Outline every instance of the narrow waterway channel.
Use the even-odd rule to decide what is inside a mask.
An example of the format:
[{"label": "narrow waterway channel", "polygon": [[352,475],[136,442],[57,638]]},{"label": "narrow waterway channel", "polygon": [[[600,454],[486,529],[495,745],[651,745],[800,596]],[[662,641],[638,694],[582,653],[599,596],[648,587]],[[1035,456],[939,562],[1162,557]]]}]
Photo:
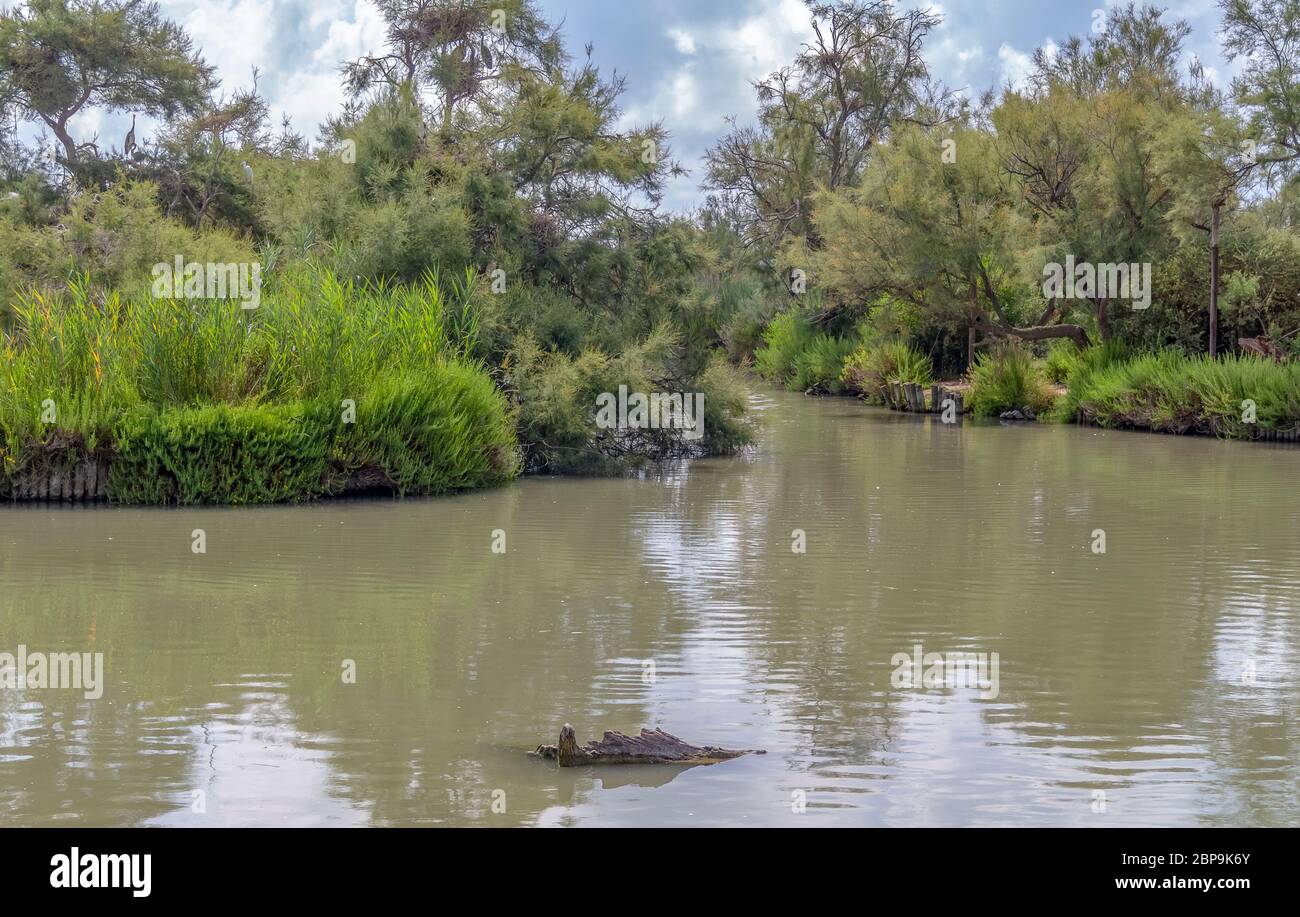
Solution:
[{"label": "narrow waterway channel", "polygon": [[[959,424],[761,389],[753,395],[760,426],[759,447],[741,458],[700,461],[642,479],[526,479],[504,489],[443,499],[342,501],[300,507],[171,509],[0,506],[0,651],[104,653],[103,698],[64,689],[0,689],[0,824],[178,825],[347,824],[1285,825],[1300,822],[1300,691],[1294,679],[1300,628],[1300,449],[1043,425]],[[769,751],[707,768],[560,769],[524,754],[570,721],[583,741],[604,730],[661,727],[691,741]],[[898,686],[896,654],[997,653],[994,683]],[[194,554],[194,530],[203,529],[206,553]]]}]

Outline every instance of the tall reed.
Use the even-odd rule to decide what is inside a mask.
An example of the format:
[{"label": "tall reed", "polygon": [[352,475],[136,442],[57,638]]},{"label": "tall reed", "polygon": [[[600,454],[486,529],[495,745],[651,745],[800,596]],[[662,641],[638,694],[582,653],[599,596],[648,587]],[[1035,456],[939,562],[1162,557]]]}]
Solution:
[{"label": "tall reed", "polygon": [[[28,458],[52,447],[125,452],[136,446],[155,452],[121,464],[112,477],[118,495],[154,503],[161,497],[192,502],[236,496],[250,501],[315,496],[342,485],[325,481],[325,471],[302,468],[329,459],[334,476],[370,467],[366,479],[398,491],[435,492],[502,480],[515,473],[514,438],[505,399],[496,392],[487,373],[469,356],[476,347],[477,319],[471,306],[473,274],[446,284],[430,273],[411,285],[357,284],[317,269],[298,268],[267,284],[258,309],[244,310],[236,300],[94,297],[87,282],[73,282],[62,296],[26,293],[14,303],[12,328],[0,337],[0,477],[17,475]],[[243,462],[253,451],[232,459],[239,435],[272,437],[271,428],[303,441],[302,466],[285,471],[286,486],[239,488],[204,463]],[[192,439],[200,456],[194,468],[165,470],[164,443]],[[128,469],[135,475],[172,475],[159,486],[136,480],[128,486]],[[300,481],[322,477],[320,486],[304,487]],[[209,484],[185,485],[184,476]]]}]

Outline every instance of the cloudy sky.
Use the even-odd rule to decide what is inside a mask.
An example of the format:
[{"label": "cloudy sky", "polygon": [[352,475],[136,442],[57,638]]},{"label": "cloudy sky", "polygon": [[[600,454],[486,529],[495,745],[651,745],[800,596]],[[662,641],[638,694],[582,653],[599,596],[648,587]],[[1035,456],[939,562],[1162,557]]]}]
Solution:
[{"label": "cloudy sky", "polygon": [[[578,55],[590,41],[595,62],[605,71],[617,70],[626,76],[625,116],[630,123],[661,119],[672,133],[675,155],[693,174],[672,186],[665,202],[674,209],[687,209],[699,200],[703,153],[725,128],[724,117],[734,115],[745,121],[755,108],[750,82],[789,62],[810,33],[808,13],[802,0],[537,0],[550,20],[562,23],[569,50]],[[276,112],[288,112],[299,132],[314,140],[318,124],[340,105],[339,63],[382,48],[384,29],[370,0],[160,0],[165,15],[184,25],[228,88],[247,85],[254,66],[262,71],[260,86]],[[1033,50],[1090,30],[1094,11],[1117,0],[903,0],[903,6],[930,6],[944,21],[926,46],[925,55],[934,74],[951,86],[977,94],[988,87],[1024,80]],[[1230,78],[1218,49],[1218,14],[1214,0],[1159,0],[1171,15],[1188,20],[1193,30],[1186,53],[1198,56],[1220,83]],[[76,126],[79,140],[98,132],[114,147],[126,124],[92,111]]]}]

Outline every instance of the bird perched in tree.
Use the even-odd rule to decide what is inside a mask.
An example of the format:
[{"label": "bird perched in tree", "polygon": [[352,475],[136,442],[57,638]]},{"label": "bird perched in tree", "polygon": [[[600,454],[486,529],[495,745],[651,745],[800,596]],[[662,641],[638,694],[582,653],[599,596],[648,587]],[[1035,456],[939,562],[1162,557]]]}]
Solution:
[{"label": "bird perched in tree", "polygon": [[427,138],[428,130],[427,126],[423,120],[421,120],[418,132],[418,136],[421,141],[425,141]]},{"label": "bird perched in tree", "polygon": [[126,136],[123,147],[123,152],[125,156],[130,156],[137,150],[136,135],[136,116],[133,115],[132,125]]},{"label": "bird perched in tree", "polygon": [[244,161],[240,163],[245,176],[251,183],[254,178],[254,173],[252,168],[248,162]]}]

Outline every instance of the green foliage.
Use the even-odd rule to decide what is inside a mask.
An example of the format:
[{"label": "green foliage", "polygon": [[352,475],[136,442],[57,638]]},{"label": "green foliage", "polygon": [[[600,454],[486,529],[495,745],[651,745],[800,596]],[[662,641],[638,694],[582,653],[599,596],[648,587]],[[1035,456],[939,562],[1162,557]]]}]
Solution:
[{"label": "green foliage", "polygon": [[801,311],[792,310],[778,314],[768,325],[763,334],[763,344],[755,353],[755,370],[764,378],[788,385],[793,385],[797,361],[801,353],[816,338],[816,334]]},{"label": "green foliage", "polygon": [[[503,482],[518,472],[509,406],[484,371],[465,357],[475,348],[475,321],[461,308],[470,295],[469,283],[444,285],[431,275],[413,286],[357,285],[303,269],[264,291],[260,309],[244,312],[235,302],[110,297],[100,304],[83,282],[56,298],[37,292],[18,299],[13,332],[4,334],[0,382],[0,427],[5,474],[10,477],[47,444],[69,440],[114,453],[109,496],[127,502],[259,502],[307,499],[348,490],[381,488],[400,493],[433,493]],[[42,404],[48,399],[58,411],[55,424],[41,422]],[[344,423],[345,400],[355,404],[355,423]]]},{"label": "green foliage", "polygon": [[449,363],[437,365],[417,378],[387,377],[379,380],[356,406],[355,423],[344,423],[336,405],[322,400],[274,405],[249,404],[172,408],[142,405],[126,413],[113,428],[112,441],[115,452],[108,483],[109,498],[120,503],[177,504],[225,503],[238,504],[302,501],[347,492],[383,491],[404,495],[433,495],[505,483],[519,471],[510,420],[489,378],[469,364]]},{"label": "green foliage", "polygon": [[757,279],[751,276],[728,277],[719,286],[717,292],[717,313],[718,335],[730,358],[737,363],[752,360],[763,343],[763,337],[766,327],[780,310],[782,303],[781,299],[765,290]]},{"label": "green foliage", "polygon": [[114,426],[112,440],[116,453],[109,472],[108,492],[113,502],[142,504],[265,503],[306,500],[322,494],[329,438],[324,411],[311,412],[300,403],[281,405],[210,405],[180,408],[140,405],[123,415]]},{"label": "green foliage", "polygon": [[792,310],[776,315],[764,331],[764,344],[756,354],[755,369],[765,378],[782,383],[793,390],[834,394],[845,390],[877,398],[882,386],[891,380],[913,381],[924,384],[933,378],[933,363],[929,357],[906,343],[884,339],[876,343],[863,343],[865,335],[874,334],[869,323],[854,328],[844,335],[833,335],[813,328],[804,312]]},{"label": "green foliage", "polygon": [[1123,341],[1114,340],[1093,345],[1081,351],[1074,350],[1064,362],[1068,364],[1068,372],[1062,381],[1067,385],[1067,391],[1055,403],[1051,412],[1052,418],[1060,421],[1071,422],[1077,418],[1081,394],[1088,390],[1090,378],[1111,365],[1129,359],[1133,354],[1133,349]]},{"label": "green foliage", "polygon": [[1074,344],[1066,341],[1055,341],[1049,346],[1046,356],[1043,361],[1043,369],[1046,379],[1054,384],[1064,384],[1078,363],[1080,351]]},{"label": "green foliage", "polygon": [[932,360],[927,355],[901,341],[886,341],[877,344],[861,346],[843,363],[842,378],[847,389],[864,396],[868,401],[885,402],[884,392],[891,381],[910,382],[926,386],[934,381]]},{"label": "green foliage", "polygon": [[[517,402],[519,436],[525,447],[527,469],[552,473],[617,473],[657,460],[701,454],[728,454],[749,442],[753,433],[744,419],[747,399],[737,373],[720,356],[712,359],[700,374],[680,376],[679,346],[676,337],[662,328],[614,357],[590,348],[575,356],[541,348],[532,338],[523,337],[510,356],[507,383]],[[616,396],[624,385],[628,393],[704,394],[704,427],[702,440],[688,441],[678,429],[628,431],[599,429],[596,423],[597,399],[605,392]]]},{"label": "green foliage", "polygon": [[450,361],[418,374],[380,377],[357,405],[356,425],[339,426],[336,413],[330,429],[338,430],[330,453],[334,466],[365,487],[380,487],[401,494],[438,494],[505,483],[520,471],[512,422],[490,378],[475,366]]},{"label": "green foliage", "polygon": [[694,380],[693,389],[704,394],[705,416],[705,434],[702,445],[704,453],[710,455],[730,455],[753,442],[754,429],[747,419],[749,394],[744,378],[727,360],[723,354],[713,354],[703,372]]},{"label": "green foliage", "polygon": [[796,356],[792,376],[788,384],[797,390],[825,392],[833,394],[844,390],[841,375],[846,361],[853,353],[857,345],[856,339],[836,337],[824,334],[818,334],[812,338]]},{"label": "green foliage", "polygon": [[[1252,356],[1230,356],[1214,361],[1204,356],[1188,357],[1173,350],[1107,363],[1072,378],[1071,404],[1084,418],[1105,426],[1138,428],[1171,433],[1201,432],[1229,438],[1252,438],[1261,430],[1293,430],[1300,426],[1300,363],[1279,364]],[[1248,400],[1255,405],[1256,421],[1252,424],[1245,420]]]},{"label": "green foliage", "polygon": [[1028,348],[1014,343],[1002,343],[990,352],[979,355],[971,373],[972,388],[967,399],[973,413],[978,416],[991,416],[1007,410],[1017,410],[1027,406],[1040,413],[1051,406],[1053,398],[1039,367]]},{"label": "green foliage", "polygon": [[475,239],[480,229],[472,205],[484,206],[484,200],[470,200],[468,186],[472,179],[482,198],[481,176],[477,169],[422,136],[422,112],[406,90],[387,93],[364,113],[347,122],[333,125],[335,149],[351,143],[356,162],[348,164],[333,149],[312,159],[254,157],[258,223],[289,259],[323,264],[344,277],[413,281],[425,272],[460,273],[475,260]]},{"label": "green foliage", "polygon": [[157,4],[136,0],[32,0],[0,14],[0,99],[13,104],[27,119],[38,120],[51,128],[62,146],[62,159],[71,168],[87,160],[89,151],[67,132],[70,118],[87,108],[122,109],[169,116],[181,111],[197,111],[212,87],[212,71],[193,50],[191,40],[179,26],[161,17]]},{"label": "green foliage", "polygon": [[[1300,240],[1292,230],[1265,226],[1255,218],[1240,218],[1224,236],[1221,255],[1220,347],[1235,345],[1238,338],[1265,335],[1280,339],[1300,328]],[[1153,305],[1146,311],[1118,310],[1114,323],[1116,335],[1138,348],[1151,351],[1174,348],[1189,354],[1204,352],[1209,344],[1206,308],[1209,298],[1209,251],[1206,239],[1190,239],[1153,266]]]},{"label": "green foliage", "polygon": [[260,260],[250,244],[227,230],[213,229],[200,233],[159,215],[155,202],[157,187],[147,182],[124,182],[103,193],[82,193],[73,197],[58,223],[33,225],[22,217],[9,222],[0,212],[0,265],[7,261],[14,274],[0,277],[0,293],[7,293],[9,303],[26,287],[36,286],[52,292],[63,288],[70,279],[84,277],[101,290],[116,290],[129,297],[150,287],[155,263],[171,264],[178,254],[187,262],[250,263]]}]

